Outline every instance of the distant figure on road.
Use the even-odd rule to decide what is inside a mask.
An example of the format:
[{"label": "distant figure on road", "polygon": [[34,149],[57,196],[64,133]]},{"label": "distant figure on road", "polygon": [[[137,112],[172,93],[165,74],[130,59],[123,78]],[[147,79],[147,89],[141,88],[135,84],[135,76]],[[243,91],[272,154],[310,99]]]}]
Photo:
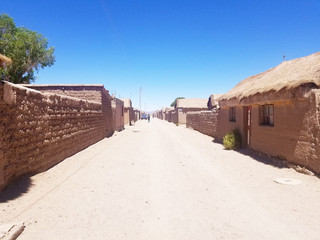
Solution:
[{"label": "distant figure on road", "polygon": [[150,122],[150,114],[148,114],[148,118],[147,116],[148,119],[148,122]]}]

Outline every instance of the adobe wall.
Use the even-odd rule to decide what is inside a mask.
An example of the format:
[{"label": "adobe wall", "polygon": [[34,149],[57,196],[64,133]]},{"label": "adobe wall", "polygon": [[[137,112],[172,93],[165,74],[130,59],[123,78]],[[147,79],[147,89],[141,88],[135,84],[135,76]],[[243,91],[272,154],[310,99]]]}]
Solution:
[{"label": "adobe wall", "polygon": [[116,131],[122,131],[124,128],[124,102],[121,100],[116,98],[112,100],[112,104],[113,118],[113,129]]},{"label": "adobe wall", "polygon": [[44,85],[26,84],[22,84],[22,86],[36,90],[47,93],[51,93],[68,96],[77,98],[90,101],[101,102],[102,98],[101,91],[101,89],[105,87],[102,85]]},{"label": "adobe wall", "polygon": [[134,122],[135,114],[133,109],[131,108],[124,108],[124,124],[127,125],[132,125],[132,122]]},{"label": "adobe wall", "polygon": [[187,115],[187,113],[185,109],[176,109],[177,115],[177,123],[180,124],[186,124],[187,120],[186,121]]},{"label": "adobe wall", "polygon": [[176,110],[172,111],[170,111],[171,116],[170,121],[175,124],[178,124],[178,111]]},{"label": "adobe wall", "polygon": [[303,129],[301,129],[297,144],[295,148],[295,161],[303,162],[304,165],[318,173],[320,173],[320,90],[313,90],[311,96],[309,100],[309,109],[304,118],[302,123]]},{"label": "adobe wall", "polygon": [[173,122],[171,123],[177,124],[178,117],[177,113],[178,115],[177,111],[171,110],[167,115],[167,121],[169,122]]},{"label": "adobe wall", "polygon": [[182,109],[176,109],[177,115],[177,123],[180,124],[186,124],[187,122],[187,113],[192,112],[197,112],[202,110],[204,111],[208,109],[191,108],[184,108]]},{"label": "adobe wall", "polygon": [[133,109],[134,108],[130,108],[129,110],[129,114],[130,116],[129,117],[130,121],[130,125],[131,125],[135,122],[134,117],[135,119],[135,113]]},{"label": "adobe wall", "polygon": [[[45,170],[83,149],[107,136],[112,126],[108,126],[108,122],[105,120],[106,114],[103,109],[104,103],[92,102],[54,94],[42,93],[38,91],[4,82],[0,82],[0,126],[1,140],[0,157],[0,190],[4,188],[11,180],[23,174],[40,172]],[[107,101],[106,96],[100,96]]]},{"label": "adobe wall", "polygon": [[112,126],[113,126],[113,120],[111,102],[112,99],[108,91],[103,87],[105,86],[101,84],[83,85],[75,84],[69,85],[63,84],[65,85],[44,85],[26,84],[22,84],[22,86],[36,90],[43,92],[41,93],[57,94],[77,98],[88,101],[92,101],[102,103],[102,109],[105,121],[105,126],[107,129],[107,136],[111,136],[114,130]]},{"label": "adobe wall", "polygon": [[290,101],[274,103],[274,127],[259,125],[258,121],[259,117],[259,105],[253,105],[252,110],[252,123],[251,148],[273,156],[288,160],[290,162],[304,166],[320,174],[320,148],[319,144],[320,138],[319,115],[319,101],[320,93],[318,89],[310,92],[308,97],[299,99],[294,101]]},{"label": "adobe wall", "polygon": [[242,137],[242,145],[245,146],[245,141],[244,124],[243,113],[244,115],[243,107],[241,106],[236,106],[236,121],[234,122],[230,121],[229,118],[229,107],[223,106],[221,106],[221,108],[219,112],[219,119],[220,123],[219,124],[218,135],[218,139],[221,140],[228,133],[234,130],[234,129],[238,129],[239,130]]},{"label": "adobe wall", "polygon": [[124,124],[126,125],[130,124],[130,109],[128,108],[124,108]]},{"label": "adobe wall", "polygon": [[209,136],[216,138],[220,137],[219,136],[218,129],[219,131],[219,110],[214,110],[216,111],[208,111],[188,112],[186,115],[186,127],[191,128]]}]

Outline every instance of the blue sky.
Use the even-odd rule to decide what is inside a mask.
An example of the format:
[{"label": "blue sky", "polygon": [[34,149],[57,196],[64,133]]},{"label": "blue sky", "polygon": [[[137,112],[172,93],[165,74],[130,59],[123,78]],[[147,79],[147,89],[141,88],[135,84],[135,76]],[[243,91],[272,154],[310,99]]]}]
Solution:
[{"label": "blue sky", "polygon": [[281,63],[285,54],[287,60],[305,56],[320,51],[320,0],[270,0],[266,1],[232,0],[157,0],[57,0],[53,1],[33,0],[1,0],[0,13],[5,13],[13,17],[17,26],[23,26],[42,34],[49,40],[49,46],[55,46],[56,63],[51,67],[40,70],[35,83],[40,84],[104,84],[106,89],[122,98],[131,98],[135,107],[139,107],[139,87],[142,86],[142,110],[151,111],[167,106],[177,97],[196,98],[208,98],[211,93],[224,93],[245,78],[267,70]]}]

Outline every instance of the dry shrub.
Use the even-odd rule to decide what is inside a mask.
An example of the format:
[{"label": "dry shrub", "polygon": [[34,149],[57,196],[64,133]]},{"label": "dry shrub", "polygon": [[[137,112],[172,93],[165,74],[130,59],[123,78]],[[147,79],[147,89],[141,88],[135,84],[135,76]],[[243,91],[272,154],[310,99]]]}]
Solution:
[{"label": "dry shrub", "polygon": [[236,129],[234,129],[234,130],[227,134],[223,137],[223,146],[228,150],[233,150],[237,149],[241,147],[241,137],[240,132]]}]

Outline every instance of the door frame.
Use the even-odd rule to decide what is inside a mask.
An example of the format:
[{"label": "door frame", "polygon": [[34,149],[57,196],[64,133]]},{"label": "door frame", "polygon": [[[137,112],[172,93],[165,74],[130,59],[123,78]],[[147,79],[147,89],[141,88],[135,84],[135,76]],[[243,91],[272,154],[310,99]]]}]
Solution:
[{"label": "door frame", "polygon": [[252,106],[245,106],[244,108],[243,106],[244,116],[243,114],[244,119],[243,123],[244,131],[243,130],[244,136],[244,145],[245,147],[249,147],[251,146],[251,142],[252,124]]}]

